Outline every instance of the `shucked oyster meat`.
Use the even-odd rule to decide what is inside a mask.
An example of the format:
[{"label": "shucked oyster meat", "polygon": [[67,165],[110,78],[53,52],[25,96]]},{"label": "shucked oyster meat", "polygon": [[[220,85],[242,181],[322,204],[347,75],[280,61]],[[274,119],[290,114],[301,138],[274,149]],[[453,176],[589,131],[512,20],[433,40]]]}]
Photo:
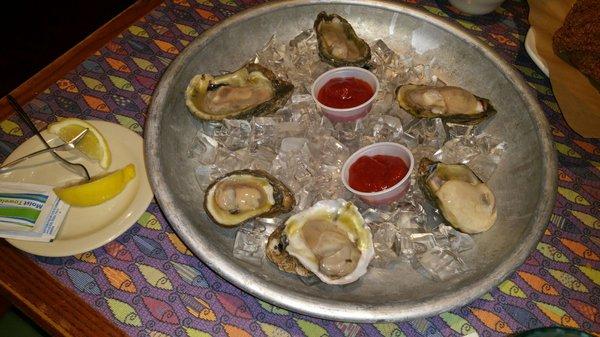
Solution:
[{"label": "shucked oyster meat", "polygon": [[271,237],[267,246],[267,257],[283,270],[305,276],[302,270],[298,271],[295,265],[296,259],[305,268],[316,275],[320,280],[326,283],[339,285],[353,282],[366,273],[368,266],[374,255],[372,235],[357,208],[353,204],[342,199],[320,201],[311,207],[290,217],[285,223],[279,239],[281,245],[280,250],[283,246],[289,257],[283,259],[272,253],[273,246]]},{"label": "shucked oyster meat", "polygon": [[295,206],[295,198],[289,189],[277,179],[266,172],[261,170],[237,170],[217,179],[207,188],[204,199],[204,207],[207,214],[215,223],[225,226],[235,226],[255,217],[266,217],[288,212]]},{"label": "shucked oyster meat", "polygon": [[441,87],[409,84],[400,86],[396,90],[396,99],[399,106],[417,118],[441,118],[448,122],[467,124],[478,124],[487,117],[492,115],[496,112],[487,99],[478,97],[466,90],[458,87],[450,86],[445,86]]},{"label": "shucked oyster meat", "polygon": [[214,121],[226,119],[240,119],[270,114],[283,107],[292,94],[293,85],[276,77],[272,71],[258,64],[250,63],[232,73],[218,76],[207,74],[202,74],[194,76],[188,85],[185,94],[187,107],[194,115],[203,120],[210,120]]},{"label": "shucked oyster meat", "polygon": [[318,42],[318,49],[321,60],[330,64],[336,67],[345,66],[355,66],[362,67],[370,60],[371,56],[370,46],[358,36],[348,21],[336,14],[327,14],[325,11],[318,14],[314,24],[314,30],[316,34]]},{"label": "shucked oyster meat", "polygon": [[418,179],[421,188],[430,200],[434,201],[443,216],[448,223],[462,232],[473,234],[487,231],[495,222],[497,217],[495,196],[488,186],[479,179],[467,166],[460,164],[446,164],[423,158],[419,164]]}]

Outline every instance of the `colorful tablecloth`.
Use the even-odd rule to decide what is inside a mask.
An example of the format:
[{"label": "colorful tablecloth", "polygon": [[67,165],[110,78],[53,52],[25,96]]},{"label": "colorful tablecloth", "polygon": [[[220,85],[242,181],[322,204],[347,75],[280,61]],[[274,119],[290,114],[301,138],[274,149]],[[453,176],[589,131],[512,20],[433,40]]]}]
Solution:
[{"label": "colorful tablecloth", "polygon": [[[492,14],[479,17],[462,16],[443,1],[410,1],[414,5],[460,25],[496,50],[519,70],[535,91],[551,125],[559,160],[559,182],[557,203],[545,234],[526,262],[505,281],[468,305],[433,317],[398,323],[358,324],[325,320],[298,314],[268,304],[242,291],[215,274],[187,249],[167,222],[156,203],[152,203],[139,222],[115,241],[93,251],[72,257],[58,258],[31,257],[43,268],[74,291],[99,312],[132,336],[324,336],[421,336],[477,333],[484,336],[496,336],[543,326],[559,325],[583,329],[600,335],[600,144],[597,140],[583,139],[566,126],[552,92],[549,81],[536,67],[525,52],[523,41],[528,28],[527,16],[528,8],[525,0],[508,0]],[[162,4],[119,35],[76,68],[26,105],[26,109],[40,129],[60,116],[107,120],[121,124],[142,134],[148,104],[155,86],[170,62],[193,40],[206,29],[255,3],[251,0],[172,0]],[[32,134],[13,116],[1,123],[0,147],[5,154]]]}]

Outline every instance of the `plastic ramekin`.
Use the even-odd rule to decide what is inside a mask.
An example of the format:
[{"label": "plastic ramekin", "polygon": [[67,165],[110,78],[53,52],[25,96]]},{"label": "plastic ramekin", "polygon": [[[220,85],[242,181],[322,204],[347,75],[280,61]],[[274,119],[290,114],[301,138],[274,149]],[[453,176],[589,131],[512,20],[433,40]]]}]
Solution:
[{"label": "plastic ramekin", "polygon": [[[319,110],[333,122],[337,122],[354,121],[367,115],[371,109],[378,91],[379,91],[379,82],[376,76],[371,72],[365,69],[357,67],[342,67],[329,70],[318,77],[313,83],[311,90],[311,94]],[[330,80],[336,78],[350,78],[353,77],[362,80],[369,84],[373,90],[373,96],[367,101],[355,107],[344,109],[329,107],[321,103],[317,98],[319,90]]]},{"label": "plastic ramekin", "polygon": [[[358,150],[349,157],[344,164],[341,171],[342,182],[347,189],[365,202],[371,205],[381,205],[388,204],[401,198],[405,195],[409,188],[411,183],[411,176],[414,166],[414,158],[410,150],[404,146],[400,144],[389,142],[382,142],[369,145]],[[404,161],[408,168],[406,176],[393,186],[381,191],[375,192],[363,192],[353,189],[349,184],[349,173],[351,165],[363,156],[374,156],[376,155],[386,155],[398,157]]]}]

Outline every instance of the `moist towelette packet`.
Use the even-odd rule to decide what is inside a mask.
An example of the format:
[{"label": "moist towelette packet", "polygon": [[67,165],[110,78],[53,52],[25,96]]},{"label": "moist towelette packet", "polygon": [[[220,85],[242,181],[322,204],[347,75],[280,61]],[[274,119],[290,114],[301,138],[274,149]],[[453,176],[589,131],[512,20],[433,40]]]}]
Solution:
[{"label": "moist towelette packet", "polygon": [[5,182],[0,182],[0,237],[32,241],[50,242],[54,239],[69,209],[69,205],[61,201],[53,191],[53,187],[51,186],[21,183]]}]

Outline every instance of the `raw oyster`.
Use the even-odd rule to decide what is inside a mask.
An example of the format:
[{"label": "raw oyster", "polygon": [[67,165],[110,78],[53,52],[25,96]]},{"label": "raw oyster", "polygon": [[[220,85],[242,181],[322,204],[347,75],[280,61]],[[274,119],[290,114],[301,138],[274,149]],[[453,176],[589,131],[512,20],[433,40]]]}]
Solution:
[{"label": "raw oyster", "polygon": [[237,170],[229,173],[219,178],[209,185],[206,191],[204,199],[204,208],[207,214],[215,223],[225,226],[235,226],[255,217],[267,217],[288,212],[295,206],[295,199],[291,191],[281,182],[263,170]]},{"label": "raw oyster", "polygon": [[286,251],[325,283],[339,285],[353,282],[366,273],[368,266],[374,255],[374,250],[371,231],[365,224],[364,220],[355,205],[342,199],[320,201],[311,207],[290,217],[285,223],[285,227],[281,236],[281,243],[287,242]]},{"label": "raw oyster", "polygon": [[288,273],[295,274],[305,277],[314,275],[302,265],[299,260],[289,254],[286,250],[288,242],[285,236],[281,237],[285,226],[278,226],[269,237],[265,250],[267,258],[276,265],[279,269]]},{"label": "raw oyster", "polygon": [[194,76],[188,85],[185,93],[187,107],[194,115],[203,120],[240,119],[270,114],[283,107],[291,95],[294,88],[293,85],[276,77],[272,71],[258,64],[250,63],[232,73],[218,76],[213,76],[209,74],[202,74]]},{"label": "raw oyster", "polygon": [[418,173],[418,180],[421,188],[428,198],[434,201],[443,216],[448,223],[462,232],[473,234],[487,231],[495,222],[497,217],[495,196],[488,186],[479,179],[467,166],[460,164],[445,164],[424,158],[420,161]]},{"label": "raw oyster", "polygon": [[477,124],[489,116],[493,115],[496,112],[487,99],[481,98],[476,96],[464,89],[452,86],[432,86],[408,84],[400,86],[396,89],[396,99],[399,106],[417,118],[441,118],[448,122],[464,124]]},{"label": "raw oyster", "polygon": [[362,67],[371,59],[371,51],[369,45],[363,40],[359,38],[348,21],[336,14],[327,14],[325,11],[318,14],[314,24],[314,30],[316,34],[318,42],[318,49],[321,60],[330,64],[336,67],[345,66],[355,66]]}]

